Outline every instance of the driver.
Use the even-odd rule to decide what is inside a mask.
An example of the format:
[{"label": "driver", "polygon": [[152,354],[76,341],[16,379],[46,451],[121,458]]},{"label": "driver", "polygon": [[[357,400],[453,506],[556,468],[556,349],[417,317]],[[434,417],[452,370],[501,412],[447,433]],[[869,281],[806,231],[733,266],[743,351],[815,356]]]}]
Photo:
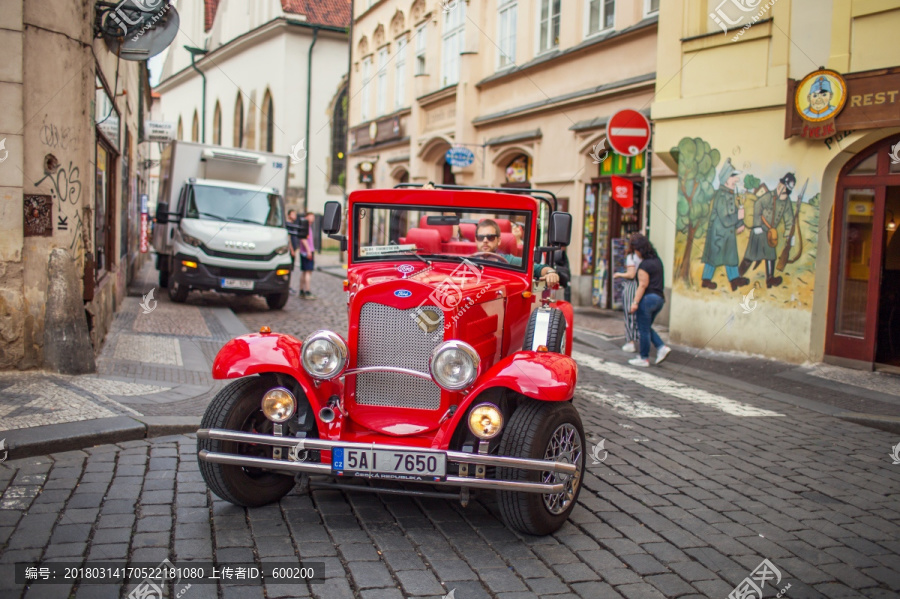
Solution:
[{"label": "driver", "polygon": [[[491,253],[496,254],[504,259],[510,264],[516,266],[521,266],[522,262],[522,258],[507,254],[497,252],[500,242],[500,228],[497,222],[491,219],[485,219],[479,222],[476,231],[476,238],[477,248],[479,252]],[[559,277],[556,271],[551,267],[545,264],[535,263],[533,273],[535,278],[540,278],[545,281],[548,286],[553,286],[559,284]]]}]

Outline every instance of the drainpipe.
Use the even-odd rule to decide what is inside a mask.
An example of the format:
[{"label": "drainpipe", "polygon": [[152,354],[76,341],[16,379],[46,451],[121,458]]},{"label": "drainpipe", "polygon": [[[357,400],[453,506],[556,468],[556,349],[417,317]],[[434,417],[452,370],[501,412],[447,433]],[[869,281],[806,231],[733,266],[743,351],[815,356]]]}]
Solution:
[{"label": "drainpipe", "polygon": [[196,55],[205,56],[209,51],[198,48],[192,47],[185,45],[184,47],[191,55],[191,67],[202,77],[202,107],[201,140],[204,145],[205,143],[206,107],[206,75],[195,65],[195,59]]},{"label": "drainpipe", "polygon": [[308,212],[308,199],[310,190],[309,183],[309,166],[311,151],[310,129],[311,123],[311,103],[312,59],[313,49],[317,42],[319,27],[313,27],[313,39],[308,51],[307,80],[306,117],[306,130],[305,137],[307,145],[307,160],[304,161],[304,183],[305,187],[304,194],[304,212]]}]

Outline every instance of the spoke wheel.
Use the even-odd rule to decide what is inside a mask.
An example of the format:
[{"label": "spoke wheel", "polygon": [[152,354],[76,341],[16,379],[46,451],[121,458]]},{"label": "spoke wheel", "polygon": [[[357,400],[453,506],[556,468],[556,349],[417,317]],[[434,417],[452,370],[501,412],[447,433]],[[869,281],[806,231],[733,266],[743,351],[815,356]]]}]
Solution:
[{"label": "spoke wheel", "polygon": [[497,468],[499,479],[556,484],[561,482],[564,486],[562,492],[547,494],[502,491],[498,492],[498,502],[502,518],[512,528],[528,534],[545,535],[553,533],[563,525],[576,505],[581,486],[585,463],[583,426],[578,412],[570,402],[545,402],[529,400],[516,409],[503,433],[499,450],[500,455],[533,459],[544,459],[576,464],[576,474],[568,475],[506,467]]}]

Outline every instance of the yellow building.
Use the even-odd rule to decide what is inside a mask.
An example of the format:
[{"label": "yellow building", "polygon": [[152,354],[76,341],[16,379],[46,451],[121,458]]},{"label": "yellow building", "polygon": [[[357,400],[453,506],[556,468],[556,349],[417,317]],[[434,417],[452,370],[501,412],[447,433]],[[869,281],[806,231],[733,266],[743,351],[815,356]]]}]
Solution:
[{"label": "yellow building", "polygon": [[[368,187],[382,188],[408,181],[548,189],[560,198],[561,208],[574,214],[574,234],[568,257],[573,272],[573,303],[613,305],[607,274],[616,239],[646,226],[647,179],[651,176],[646,153],[629,161],[609,155],[604,144],[607,119],[625,107],[649,114],[656,77],[658,0],[365,0],[355,2],[351,56],[347,191]],[[626,210],[610,200],[612,175],[621,176],[634,191],[634,207]],[[455,167],[446,161],[450,149],[463,158]],[[665,174],[669,170],[659,161],[653,165]]]},{"label": "yellow building", "polygon": [[651,238],[664,255],[671,292],[670,330],[673,341],[704,348],[734,350],[798,362],[825,360],[865,368],[878,364],[900,366],[900,238],[894,234],[900,213],[900,102],[900,48],[893,37],[900,28],[900,3],[896,0],[738,1],[728,0],[667,0],[660,9],[655,100],[652,106],[655,152],[678,175],[653,179],[654,217],[666,226],[653,226]]}]

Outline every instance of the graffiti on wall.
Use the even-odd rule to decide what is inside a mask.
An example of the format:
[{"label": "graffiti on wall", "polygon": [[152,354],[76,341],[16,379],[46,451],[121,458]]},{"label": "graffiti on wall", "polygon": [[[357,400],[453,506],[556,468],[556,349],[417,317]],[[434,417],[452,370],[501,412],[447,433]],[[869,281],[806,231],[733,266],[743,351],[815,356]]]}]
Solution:
[{"label": "graffiti on wall", "polygon": [[819,223],[819,193],[811,187],[819,185],[789,165],[775,164],[760,166],[746,160],[739,168],[734,164],[741,151],[738,146],[723,160],[720,151],[701,138],[684,138],[672,151],[678,158],[678,194],[674,286],[682,292],[692,292],[699,296],[714,299],[721,293],[745,295],[751,289],[765,290],[766,298],[797,308],[811,309]]},{"label": "graffiti on wall", "polygon": [[41,179],[34,182],[35,187],[45,184],[50,186],[50,194],[56,201],[56,207],[57,217],[55,225],[57,231],[66,231],[70,236],[68,249],[76,260],[80,262],[84,255],[86,247],[86,233],[81,206],[82,184],[80,180],[80,169],[70,161],[67,167],[62,166],[53,154],[48,154],[44,160],[45,174]]}]

